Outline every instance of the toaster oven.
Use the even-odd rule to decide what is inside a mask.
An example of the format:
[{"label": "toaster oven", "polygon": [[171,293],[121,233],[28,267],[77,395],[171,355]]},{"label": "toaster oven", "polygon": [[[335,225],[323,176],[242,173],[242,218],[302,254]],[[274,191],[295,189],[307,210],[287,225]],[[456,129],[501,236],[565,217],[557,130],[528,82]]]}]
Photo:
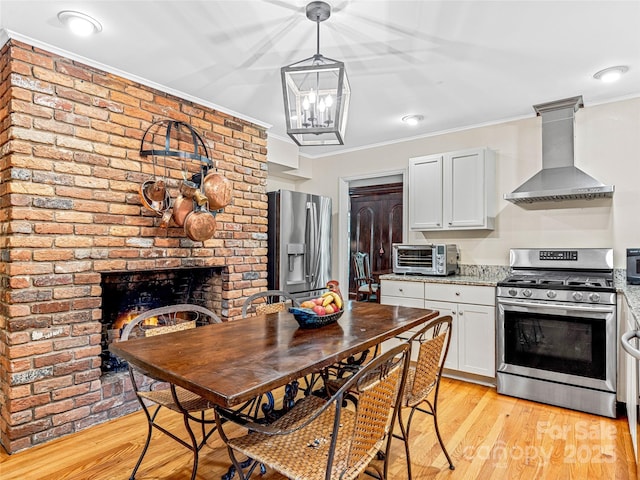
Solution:
[{"label": "toaster oven", "polygon": [[457,245],[453,244],[439,244],[417,245],[392,244],[393,273],[400,274],[430,275],[435,276],[444,276],[459,273],[459,251]]}]

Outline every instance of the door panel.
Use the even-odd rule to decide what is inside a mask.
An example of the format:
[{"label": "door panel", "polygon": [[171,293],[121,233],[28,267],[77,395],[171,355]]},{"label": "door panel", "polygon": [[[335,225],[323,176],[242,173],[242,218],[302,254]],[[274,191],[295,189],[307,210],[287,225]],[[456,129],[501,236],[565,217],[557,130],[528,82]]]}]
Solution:
[{"label": "door panel", "polygon": [[[392,267],[391,258],[391,243],[402,243],[403,219],[403,204],[402,183],[393,184],[350,188],[351,215],[350,236],[350,255],[358,251],[369,253],[372,274],[377,282],[379,275],[391,272]],[[349,292],[354,293],[355,289],[352,270],[352,262],[350,257],[349,264]]]}]

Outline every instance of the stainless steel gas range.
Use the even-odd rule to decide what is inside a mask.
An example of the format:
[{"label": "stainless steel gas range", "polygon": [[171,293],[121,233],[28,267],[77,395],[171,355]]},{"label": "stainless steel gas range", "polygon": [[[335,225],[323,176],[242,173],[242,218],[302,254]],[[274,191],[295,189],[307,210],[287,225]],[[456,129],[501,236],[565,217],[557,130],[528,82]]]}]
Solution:
[{"label": "stainless steel gas range", "polygon": [[574,249],[511,249],[510,254],[511,274],[497,285],[497,389],[499,393],[610,417],[616,417],[616,295],[613,283],[613,249],[578,248]]}]

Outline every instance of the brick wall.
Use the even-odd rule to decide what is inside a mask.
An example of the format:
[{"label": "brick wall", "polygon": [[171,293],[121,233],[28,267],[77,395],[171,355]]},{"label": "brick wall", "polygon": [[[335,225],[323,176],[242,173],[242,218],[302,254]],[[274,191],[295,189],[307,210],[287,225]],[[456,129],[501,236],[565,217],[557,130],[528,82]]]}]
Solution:
[{"label": "brick wall", "polygon": [[[125,375],[100,376],[101,272],[213,266],[223,267],[220,315],[224,320],[238,318],[243,298],[266,287],[266,132],[259,126],[10,39],[2,49],[0,64],[0,219],[0,443],[11,453],[113,418],[137,408]],[[137,189],[153,172],[151,159],[138,156],[142,135],[152,122],[164,119],[180,120],[193,126],[204,139],[220,172],[234,182],[233,202],[217,216],[217,231],[214,238],[203,243],[190,241],[181,229],[173,225],[166,229],[159,227],[159,218],[141,206]],[[180,165],[172,165],[168,182],[173,195],[181,177]]]}]

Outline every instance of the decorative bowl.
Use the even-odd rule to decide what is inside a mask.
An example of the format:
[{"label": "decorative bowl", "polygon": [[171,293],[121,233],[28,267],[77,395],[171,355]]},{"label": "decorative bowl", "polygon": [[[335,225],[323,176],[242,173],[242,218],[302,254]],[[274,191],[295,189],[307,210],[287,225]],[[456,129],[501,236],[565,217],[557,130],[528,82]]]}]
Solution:
[{"label": "decorative bowl", "polygon": [[341,310],[332,314],[320,315],[316,314],[313,310],[305,308],[292,307],[288,309],[291,312],[301,328],[306,329],[320,328],[321,327],[336,322],[343,314],[344,310]]}]

